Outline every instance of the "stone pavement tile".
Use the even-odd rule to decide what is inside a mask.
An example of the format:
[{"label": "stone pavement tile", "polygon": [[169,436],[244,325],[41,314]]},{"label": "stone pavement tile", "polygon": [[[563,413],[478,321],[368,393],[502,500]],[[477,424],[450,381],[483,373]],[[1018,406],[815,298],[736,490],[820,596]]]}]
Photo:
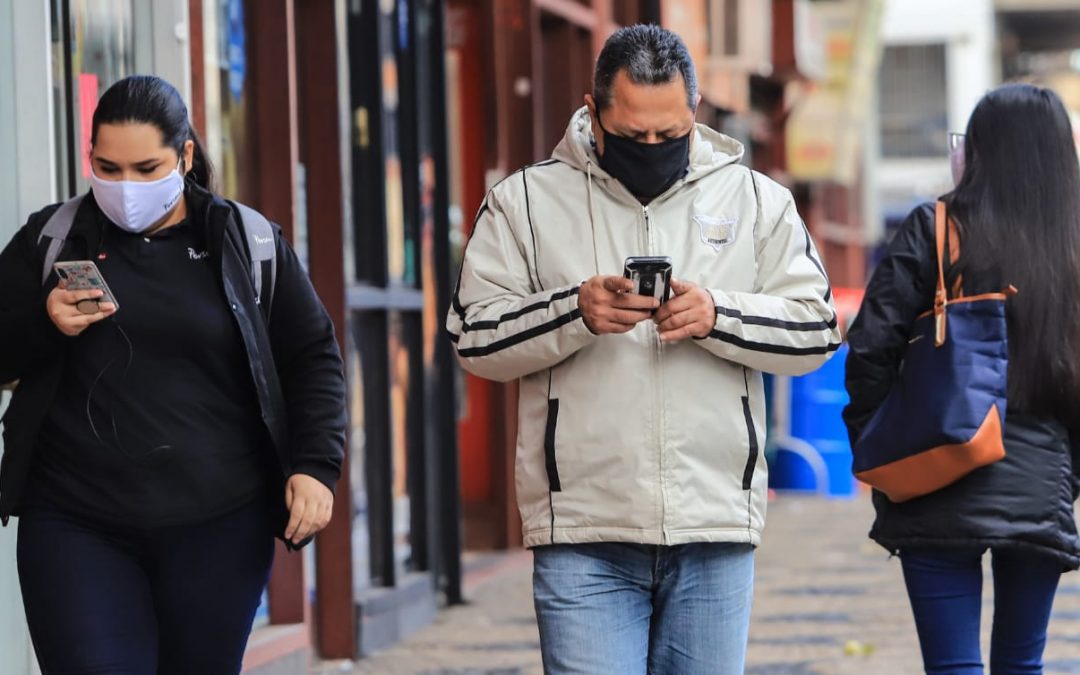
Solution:
[{"label": "stone pavement tile", "polygon": [[[440,611],[435,622],[404,642],[357,663],[352,670],[335,672],[376,675],[542,675],[539,647],[539,637],[532,605],[531,584],[531,553],[517,552],[508,555],[492,569],[466,577],[465,593],[469,603]],[[331,675],[334,670],[316,670],[319,675]]]},{"label": "stone pavement tile", "polygon": [[[921,674],[922,670],[918,643],[898,560],[889,558],[888,553],[866,538],[874,513],[866,494],[851,500],[822,500],[783,495],[771,504],[764,541],[758,555],[758,574],[748,656],[747,675],[895,675]],[[1065,574],[1054,605],[1045,657],[1045,673],[1080,673],[1080,574]],[[984,564],[983,653],[986,658],[993,615],[991,574],[988,555]]]},{"label": "stone pavement tile", "polygon": [[867,500],[861,497],[851,500],[831,500],[783,495],[769,505],[768,523],[757,561],[758,571],[746,671],[749,675],[827,674],[832,675],[863,674],[886,675],[921,672],[921,660],[897,560],[888,560],[888,553],[865,538],[873,515]]},{"label": "stone pavement tile", "polygon": [[[771,503],[765,539],[757,557],[756,586],[746,675],[906,675],[922,673],[918,644],[898,561],[866,537],[874,514],[865,494],[847,501],[782,495]],[[315,674],[349,673],[379,675],[538,675],[542,674],[531,594],[531,553],[519,552],[506,555],[496,566],[466,576],[468,604],[441,611],[436,621],[403,643],[355,664],[323,664]],[[1065,574],[1055,604],[1046,654],[1046,673],[1080,673],[1080,574]],[[987,563],[983,627],[984,655],[992,618],[990,571]]]}]

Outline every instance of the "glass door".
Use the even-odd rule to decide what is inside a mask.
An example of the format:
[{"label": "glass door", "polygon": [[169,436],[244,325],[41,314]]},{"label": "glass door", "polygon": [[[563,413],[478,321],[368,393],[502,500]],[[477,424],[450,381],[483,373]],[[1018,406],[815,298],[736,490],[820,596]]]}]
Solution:
[{"label": "glass door", "polygon": [[135,53],[133,33],[133,0],[52,0],[51,28],[56,145],[57,151],[57,182],[61,199],[88,190],[90,173],[89,155],[93,115],[100,95],[115,82],[135,72]]}]

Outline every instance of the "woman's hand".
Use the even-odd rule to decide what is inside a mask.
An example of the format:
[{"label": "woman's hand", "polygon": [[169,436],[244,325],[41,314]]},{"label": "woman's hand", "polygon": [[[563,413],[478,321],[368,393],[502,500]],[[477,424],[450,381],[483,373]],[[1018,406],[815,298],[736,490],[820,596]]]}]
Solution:
[{"label": "woman's hand", "polygon": [[[70,291],[66,289],[66,282],[62,279],[57,287],[51,291],[47,299],[47,312],[51,320],[63,334],[72,337],[78,336],[89,326],[102,320],[115,313],[116,309],[114,304],[106,302],[98,303],[98,299],[104,295],[102,290],[86,290]],[[83,308],[97,310],[86,314],[79,309],[81,302]]]},{"label": "woman's hand", "polygon": [[330,522],[334,499],[333,492],[322,483],[309,475],[297,473],[288,478],[285,496],[286,505],[290,512],[290,519],[285,532],[285,538],[296,544],[322,530]]}]

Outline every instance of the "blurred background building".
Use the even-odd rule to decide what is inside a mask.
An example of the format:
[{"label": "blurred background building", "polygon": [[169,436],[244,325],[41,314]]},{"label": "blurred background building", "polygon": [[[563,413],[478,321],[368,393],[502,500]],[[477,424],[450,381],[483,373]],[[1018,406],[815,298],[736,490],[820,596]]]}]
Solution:
[{"label": "blurred background building", "polygon": [[[334,523],[304,555],[279,554],[246,662],[246,673],[298,673],[312,657],[357,658],[399,640],[462,598],[462,573],[486,564],[482,551],[519,547],[520,527],[513,491],[516,388],[464,375],[456,367],[441,327],[472,218],[489,187],[522,165],[547,158],[590,87],[593,62],[607,36],[620,25],[656,21],[683,35],[698,66],[703,102],[698,118],[745,143],[746,163],[790,187],[826,261],[843,317],[850,318],[881,246],[911,207],[950,189],[946,133],[962,130],[978,97],[999,82],[1018,78],[1052,85],[1080,120],[1080,12],[1070,0],[473,0],[0,0],[0,237],[5,243],[33,210],[88,189],[87,137],[97,96],[129,73],[158,73],[181,89],[218,170],[220,192],[259,208],[284,226],[335,320],[349,369],[351,434]],[[34,672],[14,567],[15,527],[0,530],[0,673]],[[798,383],[780,383],[779,438],[794,433],[799,410],[813,412]],[[838,494],[855,491],[849,476],[827,476]]]}]

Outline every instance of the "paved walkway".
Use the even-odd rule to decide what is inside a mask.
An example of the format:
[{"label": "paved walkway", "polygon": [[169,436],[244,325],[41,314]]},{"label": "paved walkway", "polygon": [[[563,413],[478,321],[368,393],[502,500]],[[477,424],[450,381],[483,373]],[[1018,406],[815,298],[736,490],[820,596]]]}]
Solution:
[{"label": "paved walkway", "polygon": [[[838,502],[782,495],[770,505],[769,524],[757,564],[757,583],[746,674],[751,675],[905,675],[922,673],[917,643],[898,564],[865,537],[873,515],[867,498]],[[497,567],[470,576],[466,587],[469,605],[444,610],[434,624],[400,645],[356,664],[327,664],[317,672],[393,675],[536,675],[542,674],[530,587],[531,558],[527,551],[508,555]],[[1046,673],[1080,673],[1080,574],[1067,574],[1058,595],[1046,657]],[[989,607],[984,617],[984,640],[989,632]]]}]

